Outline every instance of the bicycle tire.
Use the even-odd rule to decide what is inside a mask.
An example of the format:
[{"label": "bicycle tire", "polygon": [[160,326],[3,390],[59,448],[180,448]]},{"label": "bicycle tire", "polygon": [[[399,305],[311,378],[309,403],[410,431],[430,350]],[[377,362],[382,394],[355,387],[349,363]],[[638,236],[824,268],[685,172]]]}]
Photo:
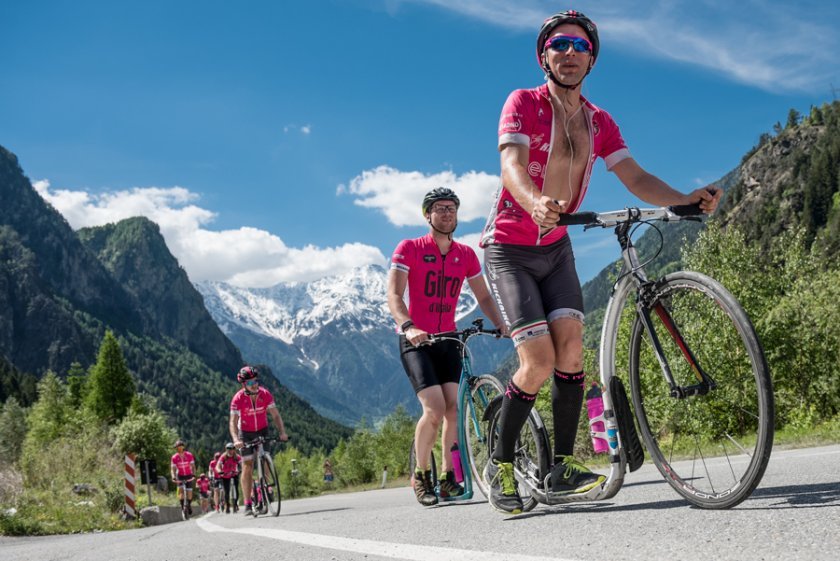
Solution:
[{"label": "bicycle tire", "polygon": [[651,318],[676,384],[686,388],[698,380],[680,344],[672,338],[656,312],[664,310],[700,366],[718,385],[706,394],[682,398],[673,398],[642,322],[637,314],[632,327],[629,345],[629,366],[632,401],[643,440],[653,461],[667,482],[691,504],[707,509],[731,508],[749,497],[759,483],[769,462],[774,435],[774,404],[770,374],[760,342],[747,315],[733,295],[717,281],[699,273],[683,271],[667,275],[656,284],[645,305],[651,312]]},{"label": "bicycle tire", "polygon": [[[541,486],[551,467],[551,455],[548,432],[536,408],[533,408],[516,441],[513,464],[515,475],[520,482],[527,480]],[[501,414],[501,398],[494,403],[490,412],[489,434],[490,438],[489,454],[491,455],[496,446],[499,432],[499,422]],[[533,509],[538,503],[537,499],[528,493],[528,487],[524,485],[519,485],[519,491],[523,504],[523,512],[527,512]],[[484,482],[489,486],[489,482]]]},{"label": "bicycle tire", "polygon": [[489,423],[485,418],[487,409],[496,397],[501,396],[504,392],[504,387],[498,379],[491,375],[482,375],[473,379],[469,394],[465,393],[459,408],[460,421],[465,429],[466,437],[465,446],[466,456],[473,479],[474,484],[486,498],[489,498],[489,487],[483,478],[483,470],[490,458],[489,439]]},{"label": "bicycle tire", "polygon": [[263,458],[263,475],[264,494],[268,507],[269,512],[275,517],[279,516],[281,508],[281,490],[277,473],[273,460],[268,456]]}]

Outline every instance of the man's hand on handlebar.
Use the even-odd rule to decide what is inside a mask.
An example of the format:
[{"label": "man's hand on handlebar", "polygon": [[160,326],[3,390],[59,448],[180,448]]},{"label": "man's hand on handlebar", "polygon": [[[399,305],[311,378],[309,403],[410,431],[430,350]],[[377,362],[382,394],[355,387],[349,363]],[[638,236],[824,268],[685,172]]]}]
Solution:
[{"label": "man's hand on handlebar", "polygon": [[405,333],[406,337],[411,344],[416,347],[420,345],[429,341],[429,334],[423,330],[415,326],[411,326]]},{"label": "man's hand on handlebar", "polygon": [[700,209],[706,214],[711,214],[716,209],[724,190],[707,186],[693,191],[687,195],[688,200],[688,204],[699,204]]},{"label": "man's hand on handlebar", "polygon": [[542,228],[552,228],[556,226],[560,213],[564,212],[568,205],[568,201],[556,200],[544,195],[534,202],[534,206],[531,212],[531,216],[534,222]]}]

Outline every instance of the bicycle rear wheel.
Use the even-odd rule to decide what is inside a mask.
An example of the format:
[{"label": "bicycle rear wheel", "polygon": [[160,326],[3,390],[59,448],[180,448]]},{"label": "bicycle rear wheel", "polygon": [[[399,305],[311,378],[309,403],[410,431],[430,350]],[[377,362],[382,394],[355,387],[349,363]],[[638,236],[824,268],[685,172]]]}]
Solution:
[{"label": "bicycle rear wheel", "polygon": [[504,387],[498,379],[490,375],[482,375],[473,379],[469,394],[465,394],[464,398],[459,408],[460,422],[464,424],[466,435],[466,451],[474,484],[485,497],[489,497],[489,488],[482,475],[484,468],[490,457],[489,440],[488,435],[489,419],[485,419],[485,413],[490,403],[497,397],[504,393]]},{"label": "bicycle rear wheel", "polygon": [[273,461],[269,456],[262,457],[263,467],[263,477],[261,481],[261,485],[264,499],[270,513],[275,517],[279,516],[281,508],[281,491],[277,474],[276,468]]},{"label": "bicycle rear wheel", "polygon": [[692,364],[693,360],[717,385],[704,394],[675,397],[665,379],[649,336],[637,315],[632,328],[629,352],[632,401],[646,447],[658,469],[673,488],[691,503],[701,508],[722,509],[737,505],[751,494],[761,480],[771,453],[774,429],[774,405],[771,380],[762,348],[748,317],[736,299],[718,282],[700,273],[676,272],[661,279],[645,304],[676,384],[681,389],[696,386],[700,378]]}]

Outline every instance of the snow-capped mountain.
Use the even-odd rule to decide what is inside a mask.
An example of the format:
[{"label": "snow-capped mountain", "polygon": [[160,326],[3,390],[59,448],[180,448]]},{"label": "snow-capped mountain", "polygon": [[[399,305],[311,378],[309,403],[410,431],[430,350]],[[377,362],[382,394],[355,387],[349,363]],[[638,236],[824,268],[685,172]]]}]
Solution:
[{"label": "snow-capped mountain", "polygon": [[[386,415],[402,402],[410,411],[417,411],[416,400],[400,363],[393,323],[386,302],[387,272],[381,267],[372,265],[356,269],[349,273],[325,278],[309,283],[282,283],[269,288],[253,289],[237,287],[221,282],[201,282],[196,284],[213,319],[239,348],[247,361],[269,365],[282,382],[313,405],[321,413],[344,422],[355,422],[364,417],[371,419]],[[470,317],[478,306],[468,287],[461,293],[456,318]]]}]

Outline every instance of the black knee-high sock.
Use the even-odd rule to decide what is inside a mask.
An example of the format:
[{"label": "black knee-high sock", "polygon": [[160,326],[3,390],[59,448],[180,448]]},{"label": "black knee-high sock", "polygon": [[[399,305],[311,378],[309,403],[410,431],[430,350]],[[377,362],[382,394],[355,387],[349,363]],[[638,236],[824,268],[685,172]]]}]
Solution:
[{"label": "black knee-high sock", "polygon": [[507,386],[502,403],[500,417],[500,432],[497,444],[492,457],[499,462],[512,462],[514,458],[516,441],[535,403],[536,395],[525,392],[514,384],[512,379]]},{"label": "black knee-high sock", "polygon": [[581,411],[584,392],[584,371],[572,373],[561,372],[555,369],[553,379],[552,392],[552,406],[554,426],[554,450],[555,458],[560,455],[572,455]]}]

